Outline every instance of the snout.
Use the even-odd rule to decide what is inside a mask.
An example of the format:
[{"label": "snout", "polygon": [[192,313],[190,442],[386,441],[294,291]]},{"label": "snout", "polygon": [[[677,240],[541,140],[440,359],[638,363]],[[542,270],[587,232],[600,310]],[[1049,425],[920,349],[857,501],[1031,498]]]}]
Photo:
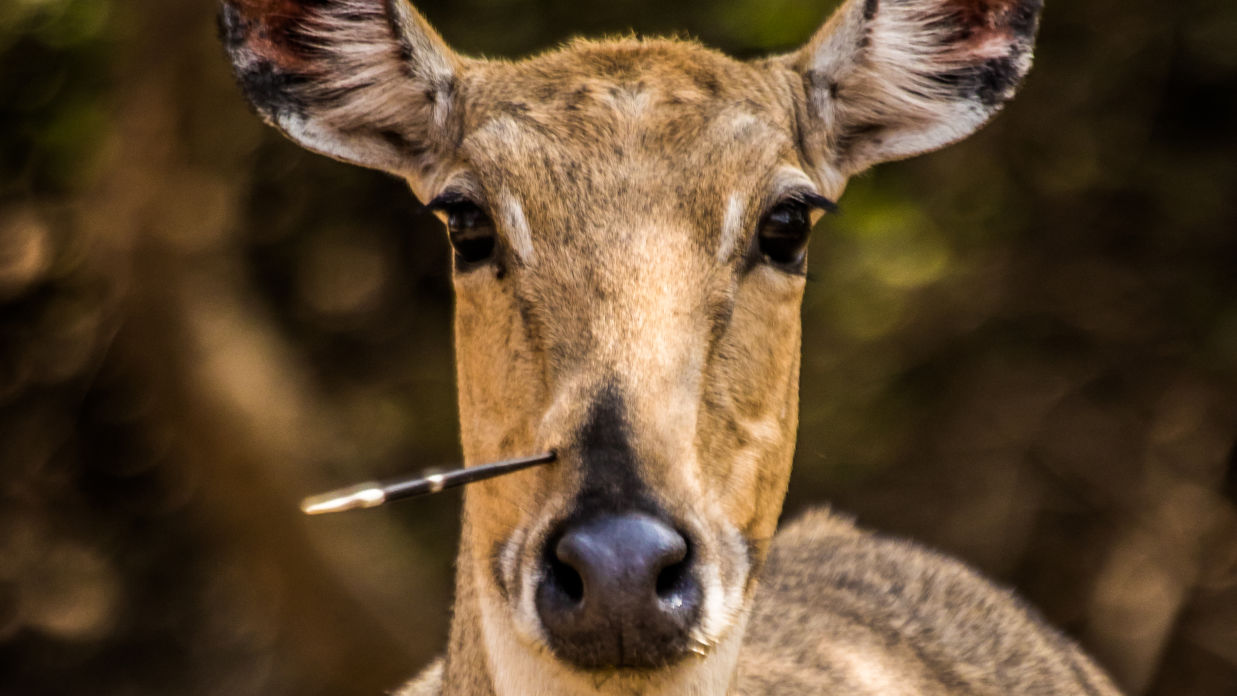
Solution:
[{"label": "snout", "polygon": [[699,619],[702,592],[693,572],[693,549],[687,538],[665,522],[647,513],[610,513],[566,523],[548,541],[543,554],[542,578],[537,589],[536,606],[553,651],[561,658],[589,671],[611,668],[653,669],[671,664],[686,655],[691,631]]}]

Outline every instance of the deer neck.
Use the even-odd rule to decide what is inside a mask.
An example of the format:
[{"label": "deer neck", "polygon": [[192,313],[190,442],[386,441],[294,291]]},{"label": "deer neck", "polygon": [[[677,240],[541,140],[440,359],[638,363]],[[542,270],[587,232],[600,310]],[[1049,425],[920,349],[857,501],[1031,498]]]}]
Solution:
[{"label": "deer neck", "polygon": [[730,635],[702,656],[691,656],[679,665],[661,671],[656,678],[601,673],[585,675],[562,666],[546,649],[529,646],[512,631],[495,602],[487,600],[478,589],[476,561],[471,552],[468,518],[465,514],[460,550],[457,560],[456,593],[441,692],[443,696],[598,696],[640,694],[644,696],[728,696],[732,694],[748,613],[746,609]]},{"label": "deer neck", "polygon": [[496,696],[492,666],[484,648],[481,608],[474,578],[470,548],[467,517],[465,519],[459,553],[456,563],[456,591],[444,670],[442,696]]}]

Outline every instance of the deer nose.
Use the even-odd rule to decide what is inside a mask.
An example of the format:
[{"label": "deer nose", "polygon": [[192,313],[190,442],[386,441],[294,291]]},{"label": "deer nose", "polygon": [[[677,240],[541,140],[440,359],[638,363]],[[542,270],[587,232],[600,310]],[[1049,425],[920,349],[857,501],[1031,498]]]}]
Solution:
[{"label": "deer nose", "polygon": [[601,516],[567,526],[546,545],[544,576],[537,590],[537,608],[555,654],[584,669],[630,668],[651,669],[675,662],[687,652],[690,631],[698,619],[702,592],[692,573],[692,551],[685,537],[663,522],[642,512]]}]

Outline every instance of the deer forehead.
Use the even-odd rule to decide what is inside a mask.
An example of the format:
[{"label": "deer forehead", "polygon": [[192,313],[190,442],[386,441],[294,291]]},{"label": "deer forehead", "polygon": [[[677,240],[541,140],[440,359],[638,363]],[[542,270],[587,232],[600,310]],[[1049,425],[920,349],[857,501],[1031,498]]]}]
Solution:
[{"label": "deer forehead", "polygon": [[790,84],[778,73],[736,61],[698,46],[666,41],[624,41],[576,44],[525,62],[476,64],[461,77],[460,100],[466,105],[456,165],[442,187],[456,185],[482,191],[502,227],[526,227],[539,256],[542,249],[570,252],[620,240],[630,245],[647,233],[672,246],[667,234],[692,236],[692,248],[707,252],[723,246],[728,218],[733,226],[747,222],[748,208],[757,208],[798,164]]}]

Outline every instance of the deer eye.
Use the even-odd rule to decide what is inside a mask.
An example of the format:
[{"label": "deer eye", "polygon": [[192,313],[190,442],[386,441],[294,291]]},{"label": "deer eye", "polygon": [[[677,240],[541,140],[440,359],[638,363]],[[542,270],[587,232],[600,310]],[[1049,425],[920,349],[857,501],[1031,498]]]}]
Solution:
[{"label": "deer eye", "polygon": [[497,236],[494,224],[489,215],[477,204],[464,198],[443,196],[430,203],[429,208],[446,214],[449,239],[455,254],[457,270],[468,270],[492,260],[497,250]]},{"label": "deer eye", "polygon": [[761,260],[787,272],[802,273],[812,228],[812,210],[818,210],[836,214],[838,207],[834,202],[815,193],[806,191],[797,193],[782,200],[764,216],[757,231],[755,246]]},{"label": "deer eye", "polygon": [[779,267],[798,270],[804,263],[812,227],[809,204],[798,200],[788,200],[780,203],[766,214],[758,229],[757,242],[759,253],[767,262]]}]

